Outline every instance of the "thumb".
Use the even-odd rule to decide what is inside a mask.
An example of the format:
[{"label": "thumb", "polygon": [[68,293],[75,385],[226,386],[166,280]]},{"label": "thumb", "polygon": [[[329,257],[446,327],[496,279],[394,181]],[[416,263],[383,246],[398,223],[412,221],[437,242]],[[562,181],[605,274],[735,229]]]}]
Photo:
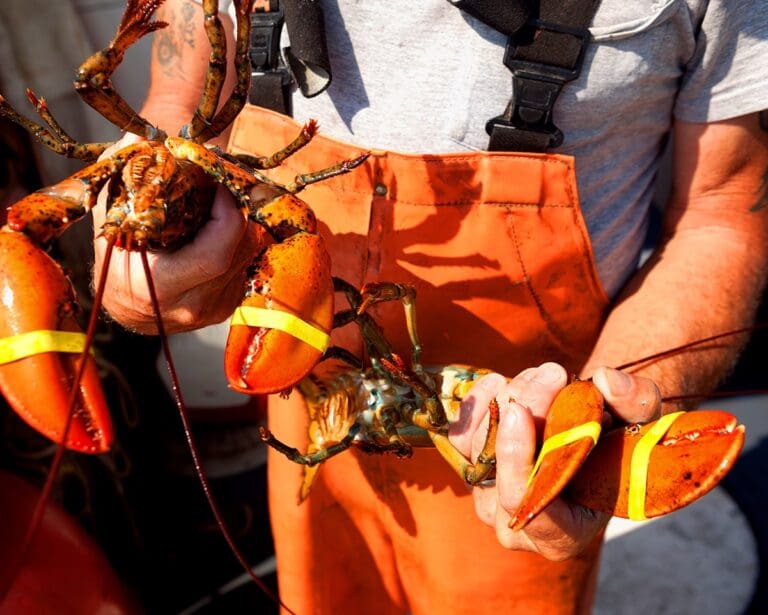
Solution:
[{"label": "thumb", "polygon": [[658,386],[650,379],[631,375],[608,367],[600,367],[595,370],[592,380],[595,385],[602,394],[614,415],[621,420],[628,423],[645,422],[654,420],[660,416],[661,406],[661,396]]}]

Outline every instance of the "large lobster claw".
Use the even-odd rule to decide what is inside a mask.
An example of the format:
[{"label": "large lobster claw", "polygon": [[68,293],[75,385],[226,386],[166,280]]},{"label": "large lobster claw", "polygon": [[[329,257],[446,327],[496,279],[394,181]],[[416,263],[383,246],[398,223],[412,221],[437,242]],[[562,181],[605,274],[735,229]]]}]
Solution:
[{"label": "large lobster claw", "polygon": [[732,414],[722,411],[695,411],[671,414],[645,425],[630,425],[600,434],[599,424],[603,405],[602,397],[592,383],[577,381],[564,388],[555,399],[546,419],[543,446],[523,501],[509,523],[512,529],[520,530],[564,490],[570,500],[585,507],[625,518],[639,520],[669,513],[689,504],[716,486],[732,467],[744,444],[744,429]]},{"label": "large lobster claw", "polygon": [[[32,427],[54,441],[61,443],[68,416],[71,387],[78,370],[84,338],[73,316],[75,301],[72,287],[59,265],[40,249],[23,233],[1,229],[0,235],[0,389],[14,410]],[[66,443],[68,448],[87,453],[102,453],[110,449],[112,439],[111,422],[95,362],[89,355]]]},{"label": "large lobster claw", "polygon": [[744,445],[744,428],[731,413],[719,410],[700,410],[666,416],[648,425],[623,427],[605,434],[568,486],[568,497],[574,501],[594,510],[600,510],[621,517],[639,520],[658,516],[671,512],[689,504],[710,491],[730,470]]},{"label": "large lobster claw", "polygon": [[317,363],[327,347],[333,322],[334,300],[330,261],[321,236],[301,231],[279,243],[270,244],[254,261],[247,296],[233,317],[225,353],[225,372],[231,387],[247,394],[265,394],[288,390],[308,373]]}]

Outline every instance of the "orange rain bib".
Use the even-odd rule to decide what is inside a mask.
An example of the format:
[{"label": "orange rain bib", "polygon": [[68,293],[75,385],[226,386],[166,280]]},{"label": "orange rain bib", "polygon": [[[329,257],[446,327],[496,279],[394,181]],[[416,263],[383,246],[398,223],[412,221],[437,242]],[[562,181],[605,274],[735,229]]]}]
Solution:
[{"label": "orange rain bib", "polygon": [[[552,359],[577,372],[594,344],[608,302],[596,273],[587,231],[579,209],[573,159],[569,156],[488,152],[471,152],[442,155],[409,155],[375,150],[367,161],[353,172],[308,187],[301,195],[316,213],[332,258],[333,274],[359,287],[370,281],[393,281],[415,285],[423,364],[460,363],[490,368],[511,377],[524,368]],[[533,553],[507,551],[496,542],[494,530],[477,519],[469,489],[433,449],[420,449],[408,461],[350,450],[324,463],[307,502],[297,503],[303,468],[270,450],[268,466],[270,503],[281,597],[299,615],[354,613],[571,613],[588,611],[594,595],[599,539],[573,560],[554,564]],[[299,125],[286,117],[248,105],[234,125],[230,147],[233,153],[271,154],[298,135]],[[295,175],[323,168],[361,153],[361,149],[319,135],[272,174],[279,181],[290,182]],[[287,399],[269,398],[269,426],[276,437],[304,451],[307,443],[307,413],[302,397],[295,392]],[[408,339],[401,306],[394,303],[380,305],[373,312],[398,352],[409,357]],[[332,343],[362,355],[362,344],[353,325],[333,332]]]}]

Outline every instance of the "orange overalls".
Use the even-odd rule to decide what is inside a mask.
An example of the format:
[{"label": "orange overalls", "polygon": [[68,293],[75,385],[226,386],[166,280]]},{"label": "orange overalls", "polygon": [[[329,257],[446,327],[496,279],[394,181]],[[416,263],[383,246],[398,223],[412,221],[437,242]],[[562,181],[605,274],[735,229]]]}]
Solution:
[{"label": "orange overalls", "polygon": [[[524,368],[552,359],[577,372],[594,343],[608,302],[596,273],[586,228],[580,212],[572,157],[558,155],[476,152],[441,155],[408,155],[375,150],[363,166],[346,175],[312,185],[301,196],[315,210],[332,258],[333,274],[359,287],[367,281],[393,281],[411,284],[417,288],[418,322],[425,364],[460,363],[490,368],[511,377]],[[600,539],[573,560],[553,564],[536,554],[506,550],[497,543],[494,530],[477,519],[469,489],[433,449],[417,450],[409,461],[350,450],[324,463],[308,501],[297,504],[303,468],[271,450],[268,463],[269,493],[281,598],[299,615],[354,613],[568,613],[588,611],[594,594]],[[299,125],[289,118],[249,105],[234,124],[230,146],[233,153],[268,154],[281,148],[298,133]],[[297,174],[326,167],[360,153],[361,149],[319,135],[275,171],[278,181],[289,181]],[[304,451],[307,441],[306,407],[296,391],[287,399],[269,398],[269,426],[276,437]],[[395,303],[379,305],[374,314],[399,352],[409,357],[408,339],[401,307]],[[334,331],[332,342],[362,355],[362,344],[353,326]]]}]

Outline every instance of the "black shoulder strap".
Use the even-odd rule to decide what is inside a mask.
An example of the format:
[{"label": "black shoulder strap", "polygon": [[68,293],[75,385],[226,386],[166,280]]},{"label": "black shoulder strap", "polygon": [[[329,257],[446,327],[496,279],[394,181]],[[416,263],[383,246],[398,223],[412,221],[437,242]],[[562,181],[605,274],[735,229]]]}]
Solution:
[{"label": "black shoulder strap", "polygon": [[[331,72],[326,43],[324,22],[321,4],[316,0],[271,0],[255,4],[251,17],[250,57],[251,67],[251,85],[248,99],[250,103],[277,111],[288,115],[292,115],[291,86],[293,78],[305,97],[315,96],[325,90],[331,83]],[[283,24],[286,24],[292,45],[284,50],[288,66],[283,61],[279,46]]]},{"label": "black shoulder strap", "polygon": [[[503,114],[489,121],[485,127],[490,136],[489,151],[527,151],[542,152],[562,144],[563,134],[552,121],[552,113],[555,102],[564,84],[578,77],[590,36],[588,28],[601,0],[514,0],[508,3],[501,0],[458,0],[455,5],[508,36],[503,63],[512,71],[513,85],[513,96]],[[517,12],[507,8],[505,13],[498,13],[499,6],[519,5]],[[527,17],[521,25],[523,14]],[[506,15],[501,21],[499,14]]]},{"label": "black shoulder strap", "polygon": [[514,35],[531,17],[538,9],[539,0],[449,0],[452,4],[496,30],[508,36]]},{"label": "black shoulder strap", "polygon": [[[450,0],[455,6],[508,36],[503,63],[512,71],[513,96],[503,114],[488,121],[486,129],[490,136],[489,151],[544,151],[558,146],[563,141],[563,134],[552,121],[552,109],[564,84],[578,77],[590,36],[588,27],[601,0]],[[321,3],[317,0],[261,0],[250,17],[252,25],[250,47],[252,74],[249,102],[290,115],[292,111],[290,90],[293,76],[305,97],[315,96],[325,90],[331,82],[331,70],[325,39],[325,30]],[[283,62],[279,46],[281,30],[286,22],[292,45],[284,51],[289,67]]]}]

